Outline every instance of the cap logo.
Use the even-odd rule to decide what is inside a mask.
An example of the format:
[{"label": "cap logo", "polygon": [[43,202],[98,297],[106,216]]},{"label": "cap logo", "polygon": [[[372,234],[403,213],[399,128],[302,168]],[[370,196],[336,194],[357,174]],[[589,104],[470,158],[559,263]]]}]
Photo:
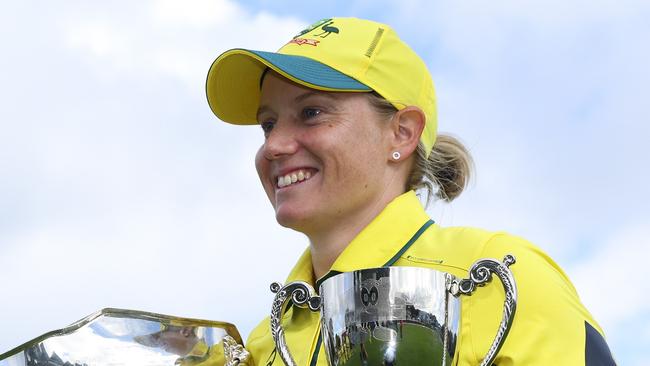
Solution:
[{"label": "cap logo", "polygon": [[[305,34],[310,32],[316,28],[327,23],[332,21],[332,19],[330,18],[325,18],[327,19],[322,19],[312,24],[308,27],[295,36],[294,38],[297,38]],[[338,34],[338,28],[337,30],[336,34],[337,32]]]},{"label": "cap logo", "polygon": [[337,27],[333,27],[332,24],[334,23],[332,19],[321,26],[321,28],[322,32],[314,36],[320,36],[318,37],[324,38],[331,34],[331,33],[335,33],[337,34],[339,33],[339,29]]},{"label": "cap logo", "polygon": [[300,38],[294,38],[288,43],[292,43],[300,45],[306,44],[308,45],[317,46],[320,41],[312,39]]},{"label": "cap logo", "polygon": [[320,28],[321,32],[312,36],[316,37],[325,38],[333,33],[338,34],[339,32],[339,28],[333,26],[335,20],[331,19],[323,19],[311,25],[307,28],[303,30],[291,40],[287,43],[292,44],[302,45],[304,44],[313,46],[317,46],[320,41],[318,40],[307,38],[300,37],[304,35],[313,31],[318,28]]}]

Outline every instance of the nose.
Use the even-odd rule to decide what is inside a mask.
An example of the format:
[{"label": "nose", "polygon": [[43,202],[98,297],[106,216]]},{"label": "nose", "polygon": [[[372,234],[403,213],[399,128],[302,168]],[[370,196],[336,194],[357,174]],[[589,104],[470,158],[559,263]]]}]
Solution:
[{"label": "nose", "polygon": [[299,144],[297,138],[297,131],[292,127],[290,123],[278,121],[268,135],[262,148],[263,156],[268,160],[274,160],[279,159],[285,156],[289,156],[293,154],[298,150]]}]

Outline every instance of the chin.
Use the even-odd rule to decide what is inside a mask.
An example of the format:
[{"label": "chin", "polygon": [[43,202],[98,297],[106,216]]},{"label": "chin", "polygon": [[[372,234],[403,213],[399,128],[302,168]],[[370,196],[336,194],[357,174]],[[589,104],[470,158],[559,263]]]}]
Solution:
[{"label": "chin", "polygon": [[276,214],[276,221],[282,226],[288,228],[295,229],[293,228],[297,226],[298,219],[294,217],[286,215]]},{"label": "chin", "polygon": [[298,231],[304,233],[304,229],[309,221],[307,217],[304,213],[300,212],[286,212],[286,210],[277,210],[276,213],[276,220],[281,226]]}]

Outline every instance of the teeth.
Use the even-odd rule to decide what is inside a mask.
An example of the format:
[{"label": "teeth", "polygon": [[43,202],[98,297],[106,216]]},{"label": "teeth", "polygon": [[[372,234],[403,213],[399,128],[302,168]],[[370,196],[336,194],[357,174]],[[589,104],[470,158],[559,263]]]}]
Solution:
[{"label": "teeth", "polygon": [[309,179],[311,176],[311,172],[307,171],[300,170],[283,176],[278,176],[277,186],[280,188],[285,187],[291,184]]}]

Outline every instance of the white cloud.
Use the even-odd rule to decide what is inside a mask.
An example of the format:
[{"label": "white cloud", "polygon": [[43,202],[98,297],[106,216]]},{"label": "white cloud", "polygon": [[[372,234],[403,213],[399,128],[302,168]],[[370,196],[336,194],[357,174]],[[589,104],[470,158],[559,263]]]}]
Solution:
[{"label": "white cloud", "polygon": [[106,57],[110,55],[121,54],[127,53],[125,46],[129,39],[129,35],[122,31],[107,24],[102,24],[96,21],[89,22],[85,21],[83,23],[77,24],[69,31],[68,42],[73,47],[80,47],[87,48],[94,56],[101,57]]},{"label": "white cloud", "polygon": [[208,65],[222,52],[230,48],[239,47],[258,49],[269,49],[278,48],[305,26],[306,22],[291,18],[285,18],[262,12],[252,14],[233,1],[210,1],[206,0],[187,2],[164,0],[145,3],[137,17],[132,14],[128,17],[112,16],[103,17],[95,15],[89,19],[84,14],[76,13],[66,20],[64,28],[66,42],[69,47],[90,53],[91,57],[86,61],[101,73],[116,78],[116,72],[127,73],[123,76],[151,79],[159,77],[172,77],[182,82],[197,96],[202,96],[203,90],[199,87],[204,81]]},{"label": "white cloud", "polygon": [[214,27],[240,17],[248,16],[240,6],[235,2],[224,0],[196,0],[188,2],[184,2],[173,0],[160,0],[153,3],[152,18],[162,26],[167,28],[171,26],[178,26],[186,29],[194,27],[202,29],[205,31],[210,31],[209,27]]}]

